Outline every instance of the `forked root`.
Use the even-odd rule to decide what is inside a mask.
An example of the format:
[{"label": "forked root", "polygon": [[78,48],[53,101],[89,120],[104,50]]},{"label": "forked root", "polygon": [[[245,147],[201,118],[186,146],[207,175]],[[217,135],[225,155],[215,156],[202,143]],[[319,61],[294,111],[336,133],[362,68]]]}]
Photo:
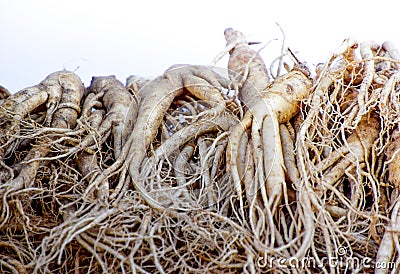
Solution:
[{"label": "forked root", "polygon": [[[0,269],[8,273],[222,273],[321,273],[367,272],[396,273],[400,264],[399,225],[400,141],[400,92],[399,54],[390,41],[379,45],[374,42],[358,43],[348,38],[315,73],[311,73],[289,49],[282,49],[279,66],[285,66],[287,73],[270,76],[259,53],[240,31],[228,29],[224,32],[230,57],[226,79],[208,66],[174,65],[154,81],[135,76],[128,78],[126,87],[113,76],[94,77],[87,90],[75,74],[64,71],[52,74],[39,84],[12,95],[0,90],[0,226]],[[384,264],[392,269],[373,269],[374,265]],[[369,265],[355,264],[362,261]]]}]

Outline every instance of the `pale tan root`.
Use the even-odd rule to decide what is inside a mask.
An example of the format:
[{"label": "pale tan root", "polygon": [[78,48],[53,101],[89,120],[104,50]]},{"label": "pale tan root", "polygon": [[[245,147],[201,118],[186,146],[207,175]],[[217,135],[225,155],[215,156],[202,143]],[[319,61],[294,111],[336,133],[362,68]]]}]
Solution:
[{"label": "pale tan root", "polygon": [[[266,116],[263,121],[262,131],[263,145],[263,153],[264,169],[267,181],[267,192],[269,201],[269,206],[273,215],[275,213],[283,195],[284,189],[286,189],[285,181],[285,177],[284,168],[285,170],[282,148],[281,140],[280,139],[279,126],[277,122],[277,117],[272,113]],[[271,140],[273,140],[271,147]],[[266,143],[269,146],[265,146]]]},{"label": "pale tan root", "polygon": [[113,208],[109,209],[103,209],[100,211],[95,210],[92,214],[86,214],[85,218],[74,218],[73,216],[64,223],[59,226],[53,228],[53,233],[49,236],[44,239],[40,245],[42,249],[48,250],[47,253],[42,253],[36,262],[34,273],[39,270],[42,265],[47,263],[48,260],[52,260],[57,259],[57,263],[61,263],[62,255],[64,251],[67,244],[74,240],[77,236],[86,231],[96,226],[104,220],[108,218],[117,212],[117,208]]},{"label": "pale tan root", "polygon": [[[312,210],[309,196],[300,183],[299,173],[296,168],[288,171],[283,164],[282,166],[282,173],[276,178],[285,178],[284,172],[287,171],[290,178],[291,179],[298,194],[297,198],[299,202],[298,211],[302,212],[301,216],[301,222],[304,227],[303,231],[305,232],[302,239],[301,244],[293,245],[295,243],[300,240],[300,236],[290,241],[290,244],[284,245],[283,239],[280,239],[280,233],[275,233],[276,238],[282,247],[278,249],[287,254],[294,254],[289,257],[293,257],[300,259],[304,257],[310,245],[310,241],[314,234],[314,221],[312,217]],[[280,138],[282,138],[281,149],[286,152],[283,160],[286,165],[287,162],[289,168],[293,167],[293,163],[295,166],[296,161],[294,158],[293,142],[290,138],[286,127],[281,124],[282,131],[280,133]],[[279,190],[280,196],[285,196],[285,205],[288,201],[286,184]],[[290,215],[294,223],[296,217]],[[291,250],[290,253],[286,253],[286,248]],[[293,237],[285,237],[287,241]],[[283,222],[282,225],[286,225]]]},{"label": "pale tan root", "polygon": [[271,113],[267,114],[263,121],[263,131],[264,167],[267,180],[267,190],[270,205],[274,212],[280,201],[283,192],[286,192],[284,165],[284,159],[282,151],[282,147],[279,130],[279,124],[288,122],[299,110],[298,102],[305,97],[312,83],[300,71],[293,71],[281,77],[277,78],[273,84],[268,88],[267,93],[264,97],[265,104],[270,108]]},{"label": "pale tan root", "polygon": [[[90,154],[86,152],[81,152],[81,154],[77,157],[76,161],[79,168],[82,173],[82,175],[90,184],[96,176],[101,172],[101,170],[97,163],[98,163],[98,158],[96,154]],[[107,180],[104,180],[100,186],[95,186],[96,193],[94,193],[95,197],[91,197],[92,199],[96,198],[99,202],[104,204],[108,202],[109,192],[109,184]]]},{"label": "pale tan root", "polygon": [[392,134],[391,138],[391,142],[390,144],[386,149],[385,153],[387,157],[387,161],[389,174],[389,181],[393,184],[396,189],[400,189],[400,133],[398,128],[396,128]]},{"label": "pale tan root", "polygon": [[[214,86],[205,80],[196,76],[184,76],[183,81],[184,86],[190,93],[196,97],[206,101],[211,104],[213,108],[204,112],[199,114],[201,116],[213,115],[217,115],[223,112],[225,108],[225,101],[222,95],[219,90]],[[213,82],[217,81],[215,78]]]},{"label": "pale tan root", "polygon": [[138,93],[141,88],[151,81],[151,79],[148,79],[140,76],[134,75],[130,75],[126,80],[126,85],[125,83],[126,88],[132,92],[134,94]]},{"label": "pale tan root", "polygon": [[[154,180],[154,175],[158,172],[153,168],[159,164],[169,159],[175,151],[186,144],[196,136],[200,137],[206,133],[220,130],[224,131],[228,131],[231,126],[236,125],[237,121],[234,117],[228,114],[225,114],[196,123],[191,124],[176,132],[166,140],[153,152],[153,156],[146,158],[143,163],[140,175],[143,179],[138,185],[142,192],[146,197],[150,201],[155,204],[166,206],[171,203],[175,204],[178,202],[172,198],[176,196],[174,193],[181,187],[174,188],[176,187],[161,188],[160,190],[149,189],[145,186],[151,184],[150,180]],[[204,175],[202,169],[206,166],[200,165],[199,175],[202,177]],[[211,192],[208,188],[206,191]],[[223,137],[223,133],[219,136]],[[210,186],[210,181],[207,182]]]},{"label": "pale tan root", "polygon": [[[83,177],[89,184],[86,193],[88,193],[87,197],[81,197],[84,199],[97,199],[100,204],[105,204],[108,202],[109,194],[109,184],[108,180],[103,180],[100,185],[93,185],[91,184],[95,179],[102,171],[99,165],[98,166],[99,161],[98,157],[97,152],[90,153],[86,151],[81,151],[77,156],[75,160],[81,173]],[[100,125],[102,125],[104,111],[100,110],[89,110],[93,112],[87,117],[85,112],[81,115],[88,118],[89,126],[92,131],[97,132]],[[90,94],[89,98],[95,94],[91,93]],[[101,150],[100,146],[96,149]],[[82,111],[86,111],[84,107]],[[90,191],[93,189],[95,191]],[[87,102],[92,100],[88,100]]]},{"label": "pale tan root", "polygon": [[[347,168],[356,166],[364,162],[367,162],[375,141],[377,140],[379,134],[380,128],[380,122],[377,116],[372,114],[368,118],[368,115],[363,117],[357,127],[354,133],[350,135],[346,141],[347,142],[346,146],[347,154],[341,155],[343,158],[335,163],[334,167],[324,173],[323,173],[322,177],[325,182],[332,185],[336,183],[344,174]],[[319,169],[322,171],[326,170],[330,166],[326,166]]]},{"label": "pale tan root", "polygon": [[[26,118],[26,116],[32,112],[41,105],[45,103],[49,95],[46,91],[47,90],[41,89],[40,85],[24,89],[3,101],[0,107],[0,123],[3,134],[0,135],[0,160],[2,161],[6,155],[10,154],[15,146],[9,145],[15,141],[14,134],[18,135],[21,121]],[[12,117],[11,119],[7,117]]]},{"label": "pale tan root", "polygon": [[[47,120],[51,122],[51,128],[73,129],[75,127],[77,118],[80,111],[79,105],[85,90],[82,83],[78,77],[72,73],[64,71],[49,75],[41,84],[33,89],[37,91],[33,94],[30,94],[31,98],[24,99],[22,102],[29,102],[29,104],[35,102],[37,106],[38,102],[33,100],[38,98],[37,93],[41,88],[45,91],[38,93],[41,94],[51,92],[55,93],[56,87],[52,85],[56,80],[58,84],[58,88],[61,92],[61,96],[54,96],[59,99],[59,100]],[[16,177],[5,184],[15,190],[31,186],[35,177],[40,161],[36,160],[44,157],[52,150],[51,146],[51,138],[47,140],[39,140],[40,145],[34,148],[32,148],[23,161],[28,162],[21,171],[17,177]],[[12,97],[8,98],[14,103],[20,99],[26,98],[27,94],[23,92],[14,99]],[[21,111],[22,104],[13,111],[20,109],[22,114],[26,115],[28,111]],[[48,97],[43,95],[43,99]],[[48,80],[50,84],[47,83]]]},{"label": "pale tan root", "polygon": [[[240,79],[241,83],[239,96],[253,114],[255,120],[252,127],[252,137],[255,138],[253,142],[254,149],[254,162],[258,169],[263,168],[258,171],[258,179],[261,185],[267,178],[267,190],[269,198],[269,207],[273,204],[277,205],[282,193],[282,188],[285,182],[283,170],[284,166],[279,133],[279,123],[286,122],[298,112],[298,104],[300,100],[306,96],[311,83],[303,73],[296,70],[275,80],[267,89],[269,78],[263,62],[258,53],[251,49],[245,39],[242,33],[228,28],[225,32],[225,37],[228,43],[236,43],[231,52],[228,68],[232,71],[231,78],[240,75]],[[228,155],[228,159],[235,159],[233,163],[236,164],[236,159],[240,138],[234,138],[231,136],[230,142],[234,144],[236,148],[232,150],[233,144],[227,151],[233,155]],[[236,187],[239,192],[240,179],[235,167],[232,174]],[[262,137],[257,137],[257,132],[263,132]],[[238,132],[235,136],[241,137],[242,132]],[[268,159],[264,163],[263,158]],[[228,164],[233,164],[231,160]],[[260,150],[264,151],[262,154]]]},{"label": "pale tan root", "polygon": [[43,88],[42,84],[37,84],[39,85],[28,88],[22,90],[9,97],[5,100],[1,106],[1,114],[0,118],[4,121],[8,112],[14,115],[15,122],[19,122],[38,107],[46,102],[49,96],[45,88]]},{"label": "pale tan root", "polygon": [[[357,42],[350,40],[345,40],[344,42],[332,55],[321,71],[311,97],[308,99],[308,103],[311,107],[306,117],[298,131],[298,138],[299,142],[298,147],[298,154],[299,158],[298,165],[301,177],[309,179],[308,171],[309,167],[304,166],[306,162],[311,162],[311,159],[307,159],[308,154],[305,150],[310,146],[305,142],[308,137],[308,131],[313,132],[315,131],[319,108],[324,104],[324,99],[330,87],[334,82],[334,75],[331,75],[330,66],[338,57],[348,55],[348,53],[352,51]],[[315,206],[319,206],[319,203],[314,200],[313,202]],[[315,170],[315,171],[320,173],[321,167]],[[335,156],[339,159],[339,154]],[[335,159],[333,155],[331,159]]]},{"label": "pale tan root", "polygon": [[[305,232],[301,237],[301,245],[297,248],[294,257],[301,259],[305,256],[307,251],[314,248],[312,240],[315,236],[317,226],[314,212],[324,212],[321,202],[313,188],[312,182],[312,178],[315,174],[310,171],[310,164],[314,161],[309,158],[310,154],[307,150],[308,146],[309,132],[315,132],[316,130],[320,108],[324,101],[325,96],[334,80],[331,74],[332,70],[331,66],[337,58],[349,54],[352,56],[352,48],[356,45],[355,41],[345,40],[343,44],[334,52],[323,68],[319,71],[318,80],[311,95],[305,103],[310,105],[310,109],[301,125],[298,125],[296,131],[297,135],[296,146],[296,161],[297,169],[299,173],[299,178],[296,172],[289,176],[293,182],[294,188],[297,192],[299,218],[300,225],[305,227],[301,230]],[[313,254],[315,259],[320,261],[315,251]],[[293,159],[288,158],[287,161],[293,164]],[[325,234],[325,240],[329,240]]]},{"label": "pale tan root", "polygon": [[205,196],[206,204],[204,205],[208,208],[214,206],[216,201],[216,198],[214,194],[212,182],[210,175],[210,168],[209,158],[207,157],[208,147],[211,145],[209,141],[206,140],[205,136],[201,136],[198,140],[198,145],[201,165],[201,169],[200,172],[202,180],[201,183],[201,188],[199,192],[199,199],[203,198],[204,200],[203,196]]},{"label": "pale tan root", "polygon": [[356,49],[360,46],[356,42],[351,40],[347,40],[346,46],[347,46],[343,53],[342,52],[343,60],[342,58],[343,63],[344,64],[340,65],[346,69],[341,68],[343,71],[343,77],[346,83],[350,83],[351,84],[356,85],[360,84],[363,78],[362,77],[362,63],[356,55]]},{"label": "pale tan root", "polygon": [[[231,29],[225,32],[231,57],[229,79],[216,75],[211,67],[176,65],[154,81],[133,77],[128,79],[126,88],[113,77],[100,77],[78,103],[66,102],[58,82],[70,81],[63,77],[50,77],[48,83],[25,90],[25,94],[13,95],[0,101],[0,135],[0,184],[2,213],[0,228],[0,264],[3,271],[18,273],[222,273],[372,273],[396,273],[400,266],[399,217],[399,134],[400,109],[398,51],[388,41],[379,47],[370,42],[360,44],[348,38],[316,72],[316,76],[297,66],[271,82],[260,55],[252,49],[243,34]],[[15,190],[9,183],[37,162],[39,168],[29,184]],[[137,107],[138,121],[125,123],[124,115],[135,115],[126,107],[129,100]],[[55,116],[60,110],[73,109],[79,117],[69,124],[67,116]],[[374,268],[376,262],[392,267],[389,271]],[[46,156],[35,155],[44,148],[49,151]],[[336,265],[327,264],[328,260],[341,259]],[[357,265],[364,258],[370,267]],[[294,62],[299,63],[293,52],[288,49]],[[63,90],[73,90],[72,81]],[[233,88],[239,97],[230,98]],[[293,267],[293,262],[306,263]]]},{"label": "pale tan root", "polygon": [[[190,169],[189,162],[194,152],[194,144],[188,144],[183,147],[181,151],[177,157],[174,164],[174,171],[176,178],[177,184],[179,187],[174,194],[173,197],[177,199],[181,196],[189,202],[194,202],[192,198],[190,197],[187,183],[186,176],[191,174]],[[178,205],[174,205],[175,207]]]},{"label": "pale tan root", "polygon": [[167,110],[176,96],[180,95],[185,89],[201,100],[205,100],[215,106],[211,109],[205,111],[199,115],[199,119],[204,116],[206,118],[210,115],[217,116],[225,109],[225,102],[218,88],[222,86],[214,87],[209,83],[216,83],[220,77],[212,73],[203,73],[203,75],[209,75],[211,79],[205,79],[197,77],[202,70],[207,70],[207,67],[182,65],[175,65],[166,71],[163,77],[160,77],[146,84],[139,92],[142,103],[139,108],[138,117],[132,133],[133,137],[132,144],[129,154],[131,155],[128,160],[129,166],[129,172],[135,186],[140,192],[144,191],[140,177],[140,170],[142,163],[146,156],[146,152],[150,144],[154,138],[159,127]]},{"label": "pale tan root", "polygon": [[186,143],[195,136],[200,136],[207,132],[214,131],[220,129],[224,131],[227,131],[234,127],[239,121],[233,116],[227,113],[225,114],[204,120],[198,123],[191,124],[183,128],[175,133],[167,140],[160,145],[155,151],[153,157],[149,158],[149,160],[155,158],[153,159],[162,160],[168,158],[169,155],[181,146]]},{"label": "pale tan root", "polygon": [[[382,48],[387,52],[392,59],[396,61],[400,61],[400,54],[395,46],[393,42],[389,41],[387,41],[382,44]],[[399,68],[399,64],[397,63],[393,63],[393,65],[395,68]]]},{"label": "pale tan root", "polygon": [[[400,229],[400,202],[398,199],[394,205],[393,210],[391,214],[391,218],[390,223],[386,226],[386,230],[383,236],[377,253],[376,260],[379,264],[384,265],[389,265],[395,261],[394,256],[395,252],[397,253],[397,257],[399,257],[399,251],[396,247],[399,245],[395,245],[395,241],[398,241],[398,237],[397,235]],[[381,267],[383,268],[376,269],[375,273],[383,274],[388,273],[390,269]],[[398,191],[395,192],[398,193]]]},{"label": "pale tan root", "polygon": [[[324,88],[319,88],[314,92],[315,100],[306,102],[305,121],[300,131],[298,145],[298,154],[301,158],[297,163],[314,208],[320,212],[319,223],[315,223],[316,231],[324,231],[324,237],[315,234],[315,239],[322,240],[334,257],[337,246],[343,245],[352,252],[365,256],[376,253],[380,243],[388,241],[388,237],[382,238],[384,225],[387,221],[384,216],[391,210],[387,195],[392,195],[391,183],[387,183],[390,160],[390,146],[395,126],[397,98],[395,90],[398,82],[393,60],[381,49],[376,53],[377,47],[367,42],[362,50],[364,68],[362,82],[359,86],[355,77],[351,81],[343,74],[327,70],[321,74],[326,83]],[[358,246],[366,238],[373,239],[366,250]],[[352,231],[358,231],[360,235],[353,239]],[[364,100],[364,109],[360,108],[359,100]],[[347,231],[338,228],[342,226],[347,227]],[[357,93],[356,102],[353,95]],[[360,230],[360,225],[365,230]]]},{"label": "pale tan root", "polygon": [[[283,155],[281,149],[281,143],[279,133],[279,123],[284,123],[297,113],[299,100],[306,95],[309,87],[309,80],[300,72],[294,71],[289,74],[277,79],[267,90],[262,100],[253,106],[249,112],[254,112],[254,120],[252,123],[252,129],[254,161],[258,167],[258,178],[260,186],[266,180],[268,199],[267,204],[274,210],[281,198],[285,181]],[[243,132],[239,132],[231,137],[231,149],[227,150],[232,154],[229,158],[233,159],[237,157],[238,146],[240,139],[234,138],[234,136],[240,137]],[[240,184],[237,180],[238,176],[234,169],[233,177],[236,181],[235,185]],[[262,136],[258,137],[258,132],[262,132]],[[232,150],[233,144],[236,144],[236,148]],[[253,139],[257,137],[262,139]],[[270,159],[264,161],[261,159]],[[237,130],[241,129],[238,126]]]},{"label": "pale tan root", "polygon": [[114,76],[106,77],[93,77],[91,85],[89,88],[90,92],[85,101],[83,107],[84,110],[80,119],[80,121],[83,125],[91,120],[95,111],[92,111],[92,108],[105,107],[105,116],[100,126],[94,130],[90,125],[89,127],[90,133],[82,140],[72,148],[67,150],[61,156],[65,157],[81,150],[90,151],[92,154],[91,146],[94,142],[96,148],[102,145],[106,140],[110,131],[112,132],[114,144],[114,155],[117,159],[121,153],[122,149],[126,142],[136,120],[138,106],[136,100]]},{"label": "pale tan root", "polygon": [[291,181],[291,182],[295,182],[299,180],[299,173],[296,162],[295,150],[294,141],[295,139],[291,135],[286,125],[282,124],[281,124],[279,129],[282,145],[282,153],[284,156],[284,161],[285,171]]},{"label": "pale tan root", "polygon": [[224,33],[227,44],[231,45],[230,56],[228,66],[228,70],[229,76],[232,82],[233,88],[239,92],[238,96],[246,107],[250,107],[258,101],[270,82],[267,70],[261,56],[255,51],[251,49],[245,37],[241,32],[231,29],[226,29]]},{"label": "pale tan root", "polygon": [[227,163],[227,168],[226,166],[227,171],[231,173],[232,179],[235,189],[237,193],[237,197],[239,201],[239,206],[242,212],[243,210],[243,193],[241,185],[241,181],[242,179],[239,174],[238,167],[238,155],[239,151],[240,143],[242,136],[246,130],[251,125],[253,116],[251,112],[247,112],[242,120],[235,126],[231,129],[229,142],[228,143],[226,155]]},{"label": "pale tan root", "polygon": [[10,93],[6,88],[0,85],[0,105],[2,104],[3,100],[7,99],[11,94]]},{"label": "pale tan root", "polygon": [[[200,67],[185,65],[175,65],[165,72],[164,76],[157,78],[143,86],[139,93],[142,102],[139,109],[138,120],[133,130],[135,137],[134,142],[139,150],[135,151],[135,155],[132,159],[132,169],[138,170],[141,163],[145,157],[146,151],[159,126],[166,111],[172,102],[173,99],[183,91],[184,85],[184,81],[189,81],[193,91],[198,93],[201,96],[206,96],[200,99],[209,101],[207,96],[213,96],[213,94],[207,95],[201,89],[194,86],[197,82],[193,78],[194,71],[204,69],[204,67]],[[201,80],[200,85],[211,86],[201,78],[198,79]],[[151,126],[149,123],[151,120]]]},{"label": "pale tan root", "polygon": [[372,41],[368,41],[361,44],[360,48],[361,56],[365,61],[363,72],[363,79],[361,83],[358,97],[358,101],[359,113],[356,119],[356,122],[360,120],[363,115],[368,112],[368,107],[372,102],[370,97],[370,93],[369,89],[373,81],[374,75],[374,62],[373,58],[379,46],[376,42]]},{"label": "pale tan root", "polygon": [[[276,79],[269,87],[264,86],[269,80],[263,63],[255,51],[251,50],[246,43],[242,43],[239,47],[235,47],[230,53],[229,68],[243,77],[240,84],[239,96],[249,109],[245,115],[242,124],[238,124],[232,131],[227,152],[228,165],[240,202],[242,198],[241,184],[244,179],[240,175],[238,164],[240,147],[240,142],[247,127],[252,126],[251,137],[253,160],[255,168],[254,183],[259,189],[263,206],[260,214],[256,212],[261,209],[254,198],[250,201],[250,221],[252,229],[258,237],[263,237],[266,245],[272,247],[277,243],[283,243],[283,238],[277,230],[273,217],[276,213],[278,207],[283,196],[287,197],[284,160],[279,130],[279,124],[288,122],[299,110],[299,103],[308,93],[311,83],[301,69],[293,71]],[[254,218],[256,215],[264,217],[266,227],[260,226],[261,222],[255,222]],[[307,249],[305,245],[297,254],[304,254]],[[236,77],[235,72],[231,77]],[[246,189],[249,183],[247,179]],[[242,201],[239,208],[242,208]]]},{"label": "pale tan root", "polygon": [[238,168],[238,173],[240,178],[243,178],[245,175],[246,165],[245,167],[246,161],[246,152],[249,140],[247,131],[241,136],[240,143],[238,149],[238,160],[237,158],[238,163],[237,170]]},{"label": "pale tan root", "polygon": [[121,82],[119,82],[113,75],[108,77],[93,77],[89,90],[95,93],[105,92],[104,93],[102,101],[106,110],[106,116],[104,120],[104,125],[99,126],[100,135],[102,135],[111,128],[114,140],[114,154],[116,158],[120,155],[122,148],[125,144],[132,130],[137,117],[138,105],[134,98],[126,89]]}]

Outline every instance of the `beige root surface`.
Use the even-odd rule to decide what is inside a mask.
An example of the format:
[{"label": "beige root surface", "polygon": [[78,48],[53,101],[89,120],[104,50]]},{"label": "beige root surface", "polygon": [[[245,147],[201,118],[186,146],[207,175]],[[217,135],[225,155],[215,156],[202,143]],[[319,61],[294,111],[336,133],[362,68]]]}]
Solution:
[{"label": "beige root surface", "polygon": [[228,78],[217,73],[211,66],[175,65],[153,80],[130,76],[125,85],[113,76],[93,77],[90,87],[85,87],[77,75],[67,71],[55,72],[36,85],[13,94],[0,86],[0,273],[347,273],[396,273],[400,266],[400,247],[398,234],[400,230],[400,136],[398,123],[400,119],[400,55],[392,43],[344,41],[326,62],[314,70],[299,62],[290,50],[282,52],[282,67],[267,69],[260,55],[240,31],[228,29],[224,32],[229,54]]}]

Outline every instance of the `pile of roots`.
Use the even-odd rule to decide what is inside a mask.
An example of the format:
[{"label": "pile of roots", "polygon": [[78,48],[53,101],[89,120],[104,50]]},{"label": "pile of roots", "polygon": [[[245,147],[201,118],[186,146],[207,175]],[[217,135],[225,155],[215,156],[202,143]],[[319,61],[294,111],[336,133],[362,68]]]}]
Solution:
[{"label": "pile of roots", "polygon": [[400,83],[400,55],[391,43],[344,41],[327,62],[313,70],[297,60],[290,50],[284,53],[294,62],[281,61],[276,73],[267,69],[259,54],[239,31],[226,29],[225,36],[230,57],[226,77],[210,66],[174,65],[159,77],[152,80],[131,76],[125,85],[112,76],[94,77],[89,87],[85,87],[77,75],[68,71],[55,72],[38,84],[11,95],[4,89],[0,91],[0,273],[207,273],[296,273],[395,272],[400,266],[400,153]]}]

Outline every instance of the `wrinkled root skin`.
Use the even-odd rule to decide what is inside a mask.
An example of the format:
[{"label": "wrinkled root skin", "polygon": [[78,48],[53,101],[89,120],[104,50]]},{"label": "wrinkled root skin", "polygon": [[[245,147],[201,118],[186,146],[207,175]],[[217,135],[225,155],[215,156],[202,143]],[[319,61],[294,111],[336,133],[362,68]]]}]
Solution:
[{"label": "wrinkled root skin", "polygon": [[[318,66],[314,73],[288,49],[267,69],[260,54],[240,31],[228,28],[224,33],[229,57],[227,77],[221,76],[212,66],[173,65],[155,80],[131,75],[125,85],[113,76],[95,76],[87,88],[73,72],[61,71],[51,74],[38,84],[12,94],[0,86],[0,271],[7,273],[205,273],[333,273],[356,272],[395,273],[400,267],[398,233],[400,229],[400,135],[399,131],[400,111],[400,55],[392,43],[362,42],[346,39],[324,64]],[[390,269],[345,264],[332,267],[324,262],[344,255],[351,259],[370,258],[369,265],[377,263],[391,265]],[[318,268],[311,264],[291,265],[294,260],[317,262]]]}]

